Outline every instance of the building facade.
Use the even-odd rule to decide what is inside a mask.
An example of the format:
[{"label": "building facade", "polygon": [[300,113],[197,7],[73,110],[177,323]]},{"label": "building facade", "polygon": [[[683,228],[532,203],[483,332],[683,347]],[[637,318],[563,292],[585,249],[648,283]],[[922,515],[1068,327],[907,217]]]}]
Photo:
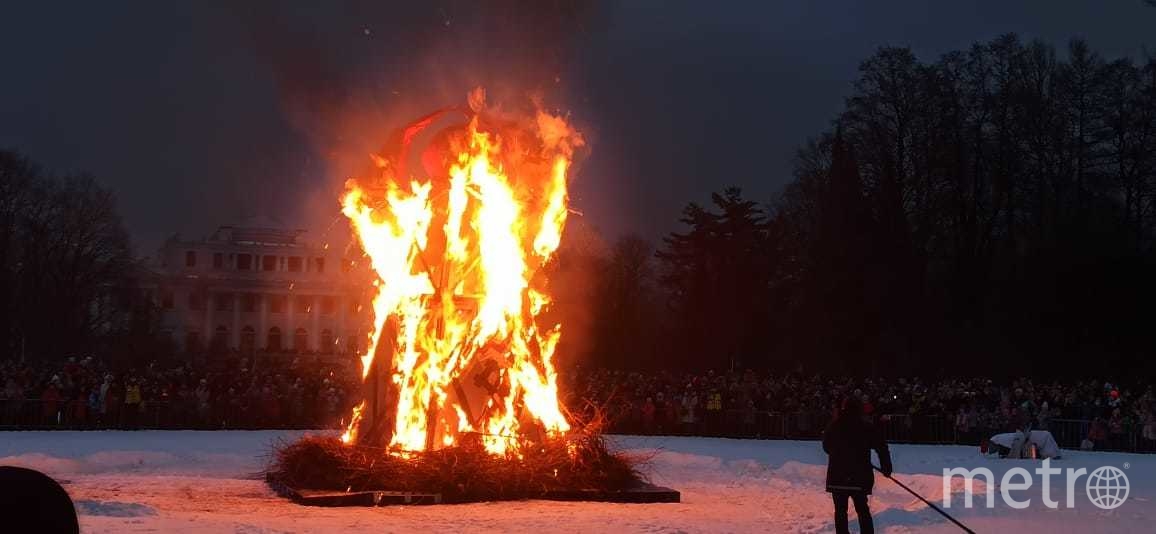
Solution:
[{"label": "building facade", "polygon": [[160,311],[160,329],[180,351],[188,353],[287,353],[354,354],[364,346],[372,318],[367,271],[339,252],[308,240],[305,231],[288,229],[269,219],[252,219],[238,226],[222,226],[208,238],[188,241],[176,235],[164,243],[151,270],[149,286]]}]

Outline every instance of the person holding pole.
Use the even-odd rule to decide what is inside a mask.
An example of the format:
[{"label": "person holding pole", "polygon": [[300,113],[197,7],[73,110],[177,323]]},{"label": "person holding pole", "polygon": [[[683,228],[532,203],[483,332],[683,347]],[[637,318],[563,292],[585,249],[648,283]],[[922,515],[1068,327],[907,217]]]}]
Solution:
[{"label": "person holding pole", "polygon": [[867,498],[872,492],[874,481],[873,467],[869,451],[875,450],[881,463],[880,471],[889,479],[892,472],[892,463],[888,447],[879,430],[871,423],[865,420],[861,401],[854,397],[847,397],[841,404],[836,416],[823,434],[823,449],[829,456],[825,489],[833,495],[836,533],[849,534],[848,519],[848,498],[853,502],[862,534],[874,534],[873,525]]}]

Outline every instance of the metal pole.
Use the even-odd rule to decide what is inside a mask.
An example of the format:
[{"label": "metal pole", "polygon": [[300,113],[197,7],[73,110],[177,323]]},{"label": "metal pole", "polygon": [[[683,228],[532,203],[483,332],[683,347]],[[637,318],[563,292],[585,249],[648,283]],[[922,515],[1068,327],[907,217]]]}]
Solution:
[{"label": "metal pole", "polygon": [[[887,478],[892,481],[911,494],[923,502],[956,525],[969,534],[975,534],[975,532],[951,516],[942,509],[919,494],[895,478],[888,476]],[[883,472],[880,468],[872,464],[872,467],[877,471]]]}]

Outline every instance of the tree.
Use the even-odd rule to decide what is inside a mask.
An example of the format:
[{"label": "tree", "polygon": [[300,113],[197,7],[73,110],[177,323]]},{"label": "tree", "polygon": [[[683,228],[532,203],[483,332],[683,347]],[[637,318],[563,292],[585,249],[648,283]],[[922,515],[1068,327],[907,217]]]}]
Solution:
[{"label": "tree", "polygon": [[113,195],[88,175],[67,176],[61,179],[45,175],[24,157],[11,152],[0,152],[0,216],[5,224],[0,232],[0,248],[4,253],[0,293],[7,311],[2,334],[6,354],[27,353],[34,356],[58,357],[70,352],[92,350],[97,338],[109,329],[114,308],[108,305],[111,289],[124,285],[130,263],[130,251],[127,234],[116,211]]},{"label": "tree", "polygon": [[743,198],[739,188],[729,188],[712,196],[713,211],[692,203],[684,209],[681,221],[690,229],[684,233],[673,233],[664,239],[664,248],[655,253],[661,264],[659,282],[666,291],[672,331],[666,338],[673,341],[666,349],[678,362],[699,367],[734,365],[741,362],[764,364],[767,360],[761,357],[769,342],[767,334],[771,308],[770,294],[775,248],[769,240],[766,212],[755,202]]},{"label": "tree", "polygon": [[[948,367],[977,353],[1009,355],[1007,370],[1068,357],[1124,358],[1155,340],[1136,320],[1156,293],[1156,286],[1145,273],[1155,264],[1153,187],[1156,183],[1156,67],[1151,59],[1142,67],[1128,60],[1106,61],[1079,40],[1071,42],[1063,58],[1043,42],[1022,43],[1012,34],[922,64],[908,49],[884,48],[863,63],[853,92],[835,121],[835,132],[826,132],[800,150],[794,179],[778,197],[772,226],[782,231],[786,269],[781,269],[794,331],[808,339],[831,338],[822,343],[801,343],[799,358],[839,363],[843,353],[858,351],[880,368],[899,363],[903,369]],[[841,310],[862,317],[857,321],[839,319]]]},{"label": "tree", "polygon": [[656,327],[660,309],[656,300],[652,246],[639,236],[628,235],[619,239],[612,245],[608,258],[603,259],[598,275],[597,306],[595,336],[598,347],[595,352],[601,360],[601,364],[608,367],[635,366],[651,366],[662,363],[656,359]]}]

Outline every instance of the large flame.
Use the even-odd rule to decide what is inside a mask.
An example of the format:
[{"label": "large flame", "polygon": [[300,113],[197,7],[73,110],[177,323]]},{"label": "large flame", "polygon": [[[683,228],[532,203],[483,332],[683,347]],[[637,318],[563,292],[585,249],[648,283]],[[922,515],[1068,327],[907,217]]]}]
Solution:
[{"label": "large flame", "polygon": [[[341,204],[376,274],[372,332],[362,361],[363,376],[368,378],[381,342],[392,359],[387,376],[397,400],[388,446],[399,454],[456,445],[464,435],[478,435],[486,450],[494,454],[514,453],[531,432],[558,435],[570,429],[558,400],[557,376],[552,357],[560,337],[560,324],[544,325],[542,315],[551,303],[538,272],[558,248],[567,216],[567,182],[573,148],[582,144],[581,137],[560,118],[538,110],[533,121],[521,121],[516,128],[485,130],[476,114],[450,149],[448,175],[421,180],[394,175],[396,167],[386,158],[375,157],[381,174],[375,183],[350,179]],[[348,444],[358,439],[366,401],[356,408],[343,439]],[[504,146],[506,132],[512,139]]]}]

